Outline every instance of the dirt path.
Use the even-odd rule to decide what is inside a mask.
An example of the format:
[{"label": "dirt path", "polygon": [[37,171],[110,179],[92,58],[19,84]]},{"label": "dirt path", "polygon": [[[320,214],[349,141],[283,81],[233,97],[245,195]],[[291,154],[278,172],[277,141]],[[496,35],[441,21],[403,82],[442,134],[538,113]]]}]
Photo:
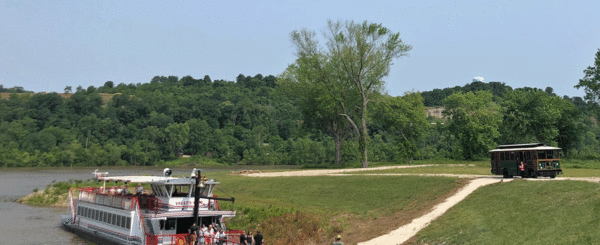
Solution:
[{"label": "dirt path", "polygon": [[314,170],[287,171],[283,172],[254,173],[250,174],[244,174],[245,176],[252,177],[282,177],[303,176],[307,176],[330,175],[347,173],[364,171],[383,170],[393,169],[414,168],[422,167],[445,166],[468,166],[463,164],[448,164],[444,165],[432,164],[427,165],[414,165],[392,166],[379,167],[367,168],[343,169],[338,169],[324,170],[320,169]]}]

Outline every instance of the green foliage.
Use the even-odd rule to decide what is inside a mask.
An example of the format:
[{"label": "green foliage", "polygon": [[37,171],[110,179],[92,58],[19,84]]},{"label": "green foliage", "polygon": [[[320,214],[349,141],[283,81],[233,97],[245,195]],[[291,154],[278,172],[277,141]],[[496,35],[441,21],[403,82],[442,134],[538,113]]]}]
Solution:
[{"label": "green foliage", "polygon": [[379,127],[382,133],[386,133],[394,144],[388,147],[388,144],[384,144],[381,135],[374,137],[373,144],[378,144],[370,148],[375,152],[379,152],[387,148],[390,157],[375,158],[374,161],[380,161],[389,159],[393,156],[394,160],[419,158],[423,153],[419,150],[419,143],[428,127],[428,123],[425,118],[426,114],[426,110],[423,104],[423,99],[419,93],[408,93],[401,97],[384,96],[375,106],[373,114],[373,123]]},{"label": "green foliage", "polygon": [[448,97],[444,100],[445,109],[443,113],[446,117],[450,118],[447,126],[450,133],[456,138],[457,142],[456,154],[465,159],[470,160],[481,154],[482,154],[495,147],[495,139],[499,137],[498,128],[501,122],[501,116],[500,107],[492,101],[492,93],[485,91],[477,91],[479,92],[456,93]]},{"label": "green foliage", "polygon": [[583,87],[586,94],[584,98],[588,101],[597,105],[600,105],[600,50],[599,48],[595,55],[594,66],[588,66],[584,71],[584,77],[578,81],[580,82],[574,87],[578,89]]}]

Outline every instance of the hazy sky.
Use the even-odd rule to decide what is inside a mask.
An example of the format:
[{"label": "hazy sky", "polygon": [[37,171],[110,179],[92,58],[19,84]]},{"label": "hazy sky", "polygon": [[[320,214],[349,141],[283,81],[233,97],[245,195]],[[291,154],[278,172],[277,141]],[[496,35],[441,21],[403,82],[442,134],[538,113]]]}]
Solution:
[{"label": "hazy sky", "polygon": [[147,83],[155,75],[192,76],[199,79],[209,74],[212,79],[235,80],[236,75],[278,75],[295,59],[293,47],[289,39],[289,32],[305,27],[317,31],[324,29],[327,19],[377,22],[401,34],[402,39],[413,47],[408,56],[396,60],[386,81],[387,91],[392,95],[400,95],[407,91],[421,91],[467,84],[478,75],[487,81],[501,81],[514,88],[525,86],[543,88],[551,86],[558,95],[583,96],[585,92],[572,88],[583,75],[583,69],[593,64],[594,55],[600,46],[600,1],[344,1],[96,1],[0,1],[0,83],[6,87],[21,86],[28,90],[62,92],[66,86],[101,86],[109,80],[119,83]]}]

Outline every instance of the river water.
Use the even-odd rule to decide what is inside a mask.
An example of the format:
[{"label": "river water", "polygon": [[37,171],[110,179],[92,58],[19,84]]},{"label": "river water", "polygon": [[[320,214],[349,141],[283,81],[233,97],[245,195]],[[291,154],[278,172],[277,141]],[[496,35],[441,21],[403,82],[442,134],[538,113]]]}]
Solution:
[{"label": "river water", "polygon": [[[54,169],[56,170],[22,171],[18,170],[0,171],[0,244],[89,244],[89,242],[83,240],[75,235],[60,228],[60,223],[61,215],[68,213],[67,208],[30,207],[29,205],[19,204],[13,201],[29,194],[36,188],[42,190],[54,181],[68,181],[69,179],[80,180],[87,180],[93,177],[92,173],[93,169]],[[112,169],[108,170],[110,175],[162,175],[162,168],[129,168],[127,169]],[[173,169],[173,175],[189,174],[192,169]]]}]

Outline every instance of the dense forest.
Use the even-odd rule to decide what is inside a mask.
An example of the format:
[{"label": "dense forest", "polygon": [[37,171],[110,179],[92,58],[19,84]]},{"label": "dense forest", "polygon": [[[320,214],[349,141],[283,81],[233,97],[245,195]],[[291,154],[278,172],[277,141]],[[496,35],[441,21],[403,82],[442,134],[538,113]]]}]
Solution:
[{"label": "dense forest", "polygon": [[[0,102],[0,165],[7,167],[30,166],[84,166],[157,165],[184,155],[192,155],[198,159],[226,164],[255,164],[332,165],[335,161],[335,136],[317,120],[317,116],[304,109],[308,107],[297,84],[281,77],[257,75],[253,77],[239,74],[236,81],[212,80],[207,75],[202,79],[155,76],[148,84],[116,84],[110,81],[99,87],[78,88],[73,92],[70,87],[65,88],[65,93],[31,93],[22,88],[3,89],[3,98]],[[369,134],[368,149],[370,161],[406,162],[415,159],[447,158],[452,159],[473,159],[485,157],[485,152],[499,144],[535,142],[539,141],[564,148],[567,158],[598,158],[600,150],[600,129],[597,124],[597,108],[578,97],[573,98],[556,96],[551,89],[521,88],[513,89],[503,83],[474,81],[464,86],[403,95],[395,97],[380,93],[369,114]],[[361,158],[355,133],[348,131],[342,139],[341,163],[356,162]],[[427,117],[426,106],[445,106],[444,118]]]}]

